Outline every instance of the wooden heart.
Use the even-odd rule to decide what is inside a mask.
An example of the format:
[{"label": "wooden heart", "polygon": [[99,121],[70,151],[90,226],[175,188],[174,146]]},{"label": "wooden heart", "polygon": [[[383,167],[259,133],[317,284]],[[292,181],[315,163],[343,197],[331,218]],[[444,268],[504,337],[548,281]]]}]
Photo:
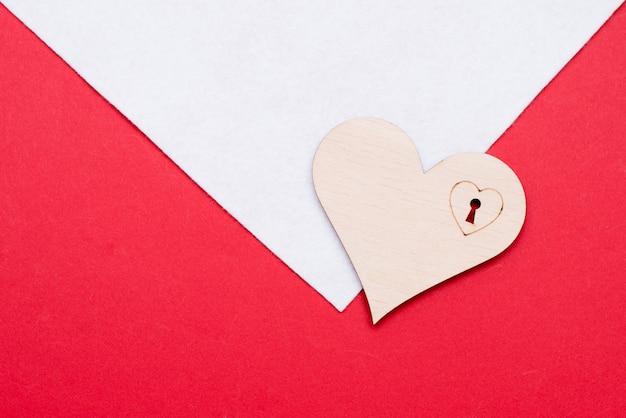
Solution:
[{"label": "wooden heart", "polygon": [[515,173],[503,162],[492,156],[481,153],[462,153],[447,158],[424,174],[418,152],[409,137],[400,129],[386,121],[373,118],[361,118],[342,123],[326,135],[316,152],[313,165],[313,180],[318,197],[347,252],[360,279],[369,304],[373,322],[377,322],[393,309],[426,289],[494,257],[507,248],[518,235],[525,218],[526,204],[523,188]]}]

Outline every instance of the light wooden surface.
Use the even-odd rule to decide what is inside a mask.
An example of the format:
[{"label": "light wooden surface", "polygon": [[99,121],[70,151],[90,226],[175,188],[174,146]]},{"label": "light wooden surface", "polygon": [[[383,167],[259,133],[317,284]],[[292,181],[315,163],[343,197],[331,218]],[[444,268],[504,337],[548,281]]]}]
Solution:
[{"label": "light wooden surface", "polygon": [[[424,290],[496,256],[509,246],[517,236],[524,221],[526,209],[524,191],[518,178],[508,166],[493,156],[480,153],[462,153],[447,158],[424,174],[418,153],[410,138],[400,129],[386,121],[372,118],[361,118],[342,123],[326,135],[316,153],[313,165],[313,180],[318,197],[344,246],[362,283],[375,323],[396,307]],[[468,217],[473,208],[473,217]]]}]

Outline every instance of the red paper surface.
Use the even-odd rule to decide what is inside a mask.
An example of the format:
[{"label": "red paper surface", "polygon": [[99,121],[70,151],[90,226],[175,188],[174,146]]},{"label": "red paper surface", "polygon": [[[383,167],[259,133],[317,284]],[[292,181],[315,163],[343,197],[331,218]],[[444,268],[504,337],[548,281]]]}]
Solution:
[{"label": "red paper surface", "polygon": [[467,415],[617,416],[626,412],[626,240],[626,7],[622,6],[590,42],[539,96],[489,152],[507,162],[517,172],[527,193],[528,216],[518,240],[502,255],[413,299],[373,327],[362,293],[343,314],[336,311],[202,191],[127,120],[92,89],[1,5],[0,8],[0,416],[54,415],[367,416]]}]

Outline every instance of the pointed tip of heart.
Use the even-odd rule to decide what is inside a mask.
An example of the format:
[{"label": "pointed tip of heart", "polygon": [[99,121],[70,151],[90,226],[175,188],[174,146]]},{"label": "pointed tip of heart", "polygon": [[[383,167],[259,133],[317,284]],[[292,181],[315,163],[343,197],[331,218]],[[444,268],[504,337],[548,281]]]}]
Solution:
[{"label": "pointed tip of heart", "polygon": [[384,315],[376,317],[372,314],[372,324],[375,325],[384,317]]},{"label": "pointed tip of heart", "polygon": [[370,303],[370,311],[373,325],[375,325],[384,317],[390,312],[395,308],[391,307],[387,304],[381,303],[382,304]]}]

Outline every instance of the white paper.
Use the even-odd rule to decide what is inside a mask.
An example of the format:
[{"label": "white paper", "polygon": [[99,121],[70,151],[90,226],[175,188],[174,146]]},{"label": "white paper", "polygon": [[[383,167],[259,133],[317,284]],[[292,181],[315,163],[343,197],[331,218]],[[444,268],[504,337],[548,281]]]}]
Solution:
[{"label": "white paper", "polygon": [[533,0],[309,1],[253,1],[5,0],[4,4],[149,137],[189,175],[279,257],[339,309],[343,309],[360,290],[360,283],[315,195],[311,178],[312,157],[323,136],[336,125],[353,117],[374,116],[388,120],[406,131],[417,145],[426,169],[452,153],[486,150],[623,1],[619,0]]}]

